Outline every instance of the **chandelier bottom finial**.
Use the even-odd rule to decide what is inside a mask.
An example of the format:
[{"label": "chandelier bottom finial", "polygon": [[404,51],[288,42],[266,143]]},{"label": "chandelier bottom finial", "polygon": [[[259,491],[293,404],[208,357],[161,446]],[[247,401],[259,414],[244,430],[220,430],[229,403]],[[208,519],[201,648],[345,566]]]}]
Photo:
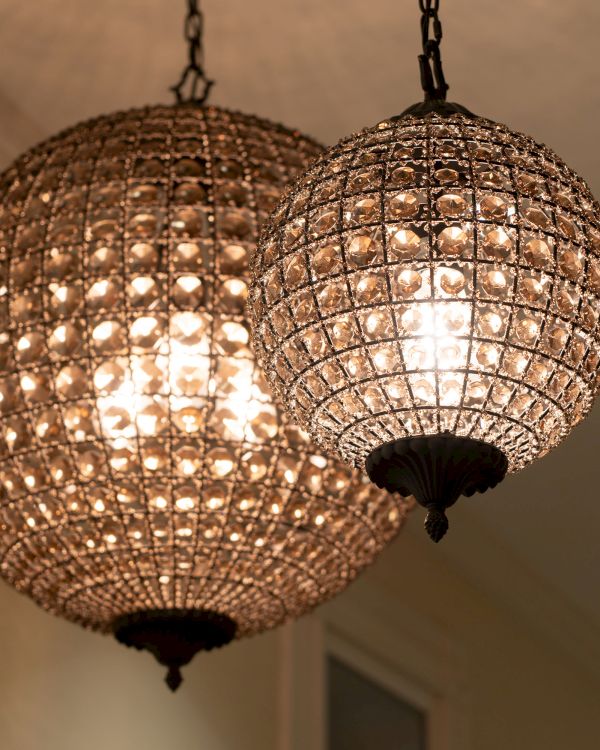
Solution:
[{"label": "chandelier bottom finial", "polygon": [[237,628],[236,624],[230,617],[207,610],[166,609],[141,611],[118,618],[113,625],[115,637],[122,644],[152,653],[159,663],[168,668],[165,682],[172,691],[176,691],[182,681],[180,668],[189,663],[198,651],[206,651],[226,645],[234,638]]},{"label": "chandelier bottom finial", "polygon": [[482,441],[446,433],[401,439],[384,444],[371,453],[366,462],[366,469],[370,478],[378,487],[405,495],[412,495],[428,512],[425,522],[425,529],[434,542],[440,542],[449,526],[445,510],[456,502],[461,495],[470,496],[476,492],[482,493],[498,484],[505,476],[508,466],[507,458],[498,448]]}]

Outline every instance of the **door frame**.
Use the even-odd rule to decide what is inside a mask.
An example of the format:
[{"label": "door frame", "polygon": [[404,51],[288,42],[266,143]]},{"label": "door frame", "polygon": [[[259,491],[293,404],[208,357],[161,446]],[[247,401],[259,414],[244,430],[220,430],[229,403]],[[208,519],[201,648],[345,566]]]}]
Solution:
[{"label": "door frame", "polygon": [[377,591],[375,587],[352,587],[344,594],[312,615],[285,626],[280,633],[279,750],[327,750],[326,683],[326,660],[330,653],[424,712],[426,716],[427,750],[470,750],[470,701],[467,687],[465,659],[456,640],[436,623],[415,612],[402,608],[401,603],[390,600],[384,591]]}]

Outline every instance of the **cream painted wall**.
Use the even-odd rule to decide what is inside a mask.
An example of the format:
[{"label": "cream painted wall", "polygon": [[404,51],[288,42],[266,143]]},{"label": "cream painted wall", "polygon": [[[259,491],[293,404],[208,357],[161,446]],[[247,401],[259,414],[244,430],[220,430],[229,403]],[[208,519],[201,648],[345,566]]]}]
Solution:
[{"label": "cream painted wall", "polygon": [[[379,562],[348,594],[327,606],[323,613],[332,626],[353,637],[389,662],[392,654],[397,653],[396,667],[401,670],[402,660],[407,666],[404,673],[426,683],[435,677],[455,702],[452,727],[439,733],[439,747],[445,750],[558,750],[599,747],[600,743],[600,682],[597,662],[586,666],[578,663],[542,632],[544,612],[540,611],[539,629],[520,619],[504,603],[472,585],[448,566],[439,548],[432,546],[422,534],[408,533],[383,555]],[[409,644],[401,644],[402,635],[408,632]],[[425,652],[409,663],[419,647]],[[437,665],[438,675],[431,675],[431,669]],[[426,651],[434,648],[429,662]]]},{"label": "cream painted wall", "polygon": [[6,750],[268,750],[277,746],[276,710],[278,669],[277,654],[278,635],[270,634],[234,644],[218,653],[206,654],[185,671],[185,681],[177,694],[172,695],[163,682],[163,671],[151,656],[128,650],[109,638],[90,633],[46,614],[4,585],[0,589],[0,749]]},{"label": "cream painted wall", "polygon": [[503,600],[478,589],[423,536],[416,518],[411,526],[370,571],[339,598],[297,625],[200,657],[186,670],[185,681],[178,694],[171,695],[162,682],[162,671],[149,656],[127,650],[112,641],[50,617],[4,585],[0,589],[0,748],[9,750],[323,750],[321,647],[331,636],[340,637],[421,694],[430,695],[435,718],[432,750],[555,750],[596,747],[600,738],[600,679],[592,664],[589,670],[549,639],[543,630],[519,617]]}]

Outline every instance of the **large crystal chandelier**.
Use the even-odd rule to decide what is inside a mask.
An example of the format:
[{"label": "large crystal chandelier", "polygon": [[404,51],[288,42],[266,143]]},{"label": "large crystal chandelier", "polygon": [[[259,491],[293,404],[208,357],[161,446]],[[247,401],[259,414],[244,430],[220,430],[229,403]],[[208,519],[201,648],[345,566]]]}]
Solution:
[{"label": "large crystal chandelier", "polygon": [[192,60],[176,90],[181,101],[183,84],[204,85],[204,97],[105,116],[77,125],[24,154],[0,178],[0,246],[2,250],[2,322],[0,326],[0,555],[2,576],[49,611],[97,631],[114,632],[121,642],[150,651],[169,668],[168,683],[174,690],[180,682],[179,668],[197,652],[267,629],[308,610],[345,587],[399,530],[408,505],[364,482],[360,474],[319,453],[274,404],[252,354],[244,312],[248,260],[258,229],[286,185],[321,149],[300,134],[258,118],[202,104],[210,85],[201,68],[201,17],[194,1],[186,25]]},{"label": "large crystal chandelier", "polygon": [[485,490],[559,444],[590,409],[598,386],[600,289],[600,211],[586,184],[547,147],[445,100],[447,87],[440,64],[438,0],[421,0],[423,49],[420,61],[425,102],[342,141],[325,153],[288,191],[266,229],[256,256],[250,302],[257,352],[272,386],[299,422],[326,450],[365,470],[378,486],[412,495],[429,510],[425,527],[436,542],[449,526],[444,511],[462,495]]}]

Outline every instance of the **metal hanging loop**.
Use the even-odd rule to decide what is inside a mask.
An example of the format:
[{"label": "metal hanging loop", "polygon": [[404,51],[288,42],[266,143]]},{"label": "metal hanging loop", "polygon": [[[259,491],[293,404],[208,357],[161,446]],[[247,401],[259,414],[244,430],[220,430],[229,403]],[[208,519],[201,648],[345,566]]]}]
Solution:
[{"label": "metal hanging loop", "polygon": [[438,15],[440,0],[419,0],[419,6],[422,14],[421,23],[423,53],[419,57],[421,83],[425,96],[425,100],[445,101],[447,92],[449,87],[445,80],[442,65],[440,49],[440,43],[442,39],[442,27]]},{"label": "metal hanging loop", "polygon": [[[176,96],[177,103],[191,102],[203,105],[207,100],[215,82],[207,77],[204,68],[203,32],[204,28],[204,19],[197,0],[187,0],[188,11],[184,24],[184,37],[188,44],[189,52],[188,63],[184,69],[177,84],[169,88]],[[184,92],[187,85],[189,89],[187,97]],[[198,93],[199,86],[203,87]]]}]

